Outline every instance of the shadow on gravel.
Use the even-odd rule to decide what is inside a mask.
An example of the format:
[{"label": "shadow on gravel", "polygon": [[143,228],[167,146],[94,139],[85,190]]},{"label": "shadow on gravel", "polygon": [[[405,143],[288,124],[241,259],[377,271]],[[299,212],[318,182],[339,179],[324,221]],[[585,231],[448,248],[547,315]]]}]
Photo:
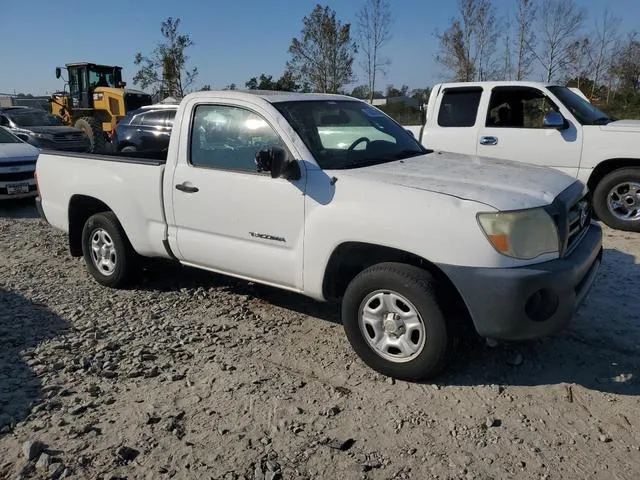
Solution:
[{"label": "shadow on gravel", "polygon": [[[465,337],[447,370],[435,380],[437,384],[467,386],[494,384],[501,385],[538,386],[574,383],[593,390],[631,395],[640,395],[640,303],[637,299],[637,288],[630,291],[624,286],[635,285],[640,287],[640,269],[631,255],[615,250],[607,250],[599,278],[569,329],[555,336],[530,342],[505,343],[493,348],[487,346],[475,335]],[[156,291],[173,291],[181,289],[216,288],[240,295],[248,295],[273,305],[334,323],[340,324],[340,305],[319,303],[301,295],[175,264],[154,263],[149,267],[146,277],[138,288]]]},{"label": "shadow on gravel", "polygon": [[35,205],[35,201],[32,197],[28,199],[12,200],[6,200],[0,201],[0,218],[22,218],[26,219],[33,218],[39,218],[39,216]]},{"label": "shadow on gravel", "polygon": [[66,322],[43,306],[33,303],[19,294],[0,288],[0,436],[10,430],[13,425],[26,417],[32,405],[42,399],[42,384],[34,371],[38,366],[31,367],[24,362],[28,360],[29,353],[24,351],[32,348],[42,341],[52,338],[66,326]]},{"label": "shadow on gravel", "polygon": [[145,276],[141,284],[136,288],[148,291],[173,291],[181,289],[215,288],[239,295],[247,295],[279,307],[324,320],[336,324],[340,324],[340,310],[338,304],[317,302],[305,296],[273,287],[240,280],[230,277],[172,263],[159,261],[148,264]]}]

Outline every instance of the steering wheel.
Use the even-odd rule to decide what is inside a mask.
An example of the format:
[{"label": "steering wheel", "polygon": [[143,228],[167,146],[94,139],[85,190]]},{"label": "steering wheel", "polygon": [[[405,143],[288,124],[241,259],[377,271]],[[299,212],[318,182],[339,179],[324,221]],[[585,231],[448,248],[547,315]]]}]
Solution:
[{"label": "steering wheel", "polygon": [[356,146],[361,143],[366,141],[368,145],[370,142],[370,140],[366,137],[361,137],[357,139],[348,147],[348,151],[353,151]]}]

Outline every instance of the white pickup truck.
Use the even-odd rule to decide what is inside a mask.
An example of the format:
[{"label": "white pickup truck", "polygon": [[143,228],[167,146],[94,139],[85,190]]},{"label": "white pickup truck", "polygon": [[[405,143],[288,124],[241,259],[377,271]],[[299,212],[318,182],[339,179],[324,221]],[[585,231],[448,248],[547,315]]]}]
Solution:
[{"label": "white pickup truck", "polygon": [[429,100],[423,125],[408,127],[425,146],[433,150],[506,159],[557,168],[588,185],[596,215],[605,224],[616,229],[640,232],[640,120],[616,120],[601,111],[572,89],[559,85],[535,82],[489,82],[448,83],[435,85]]},{"label": "white pickup truck", "polygon": [[427,151],[403,127],[369,104],[346,96],[228,91],[193,93],[183,98],[176,115],[166,159],[158,160],[121,156],[41,152],[37,165],[38,208],[45,221],[67,233],[72,256],[83,256],[89,272],[103,285],[118,288],[133,280],[141,257],[173,259],[186,265],[287,289],[321,301],[342,299],[342,322],[350,344],[367,365],[386,375],[409,381],[432,377],[444,364],[460,326],[468,319],[483,338],[522,340],[552,334],[567,325],[595,279],[602,256],[602,230],[591,220],[586,185],[556,170],[518,163]]}]

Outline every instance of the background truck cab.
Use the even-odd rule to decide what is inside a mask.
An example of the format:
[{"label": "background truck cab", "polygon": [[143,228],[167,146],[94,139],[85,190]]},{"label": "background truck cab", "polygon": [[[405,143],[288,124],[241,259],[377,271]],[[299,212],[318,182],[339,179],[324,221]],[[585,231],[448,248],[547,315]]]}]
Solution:
[{"label": "background truck cab", "polygon": [[558,85],[534,82],[467,82],[435,85],[427,107],[426,121],[419,132],[421,143],[431,149],[512,160],[559,169],[587,184],[593,197],[593,207],[599,219],[609,226],[621,230],[640,231],[640,120],[616,120],[600,110],[570,88]]}]

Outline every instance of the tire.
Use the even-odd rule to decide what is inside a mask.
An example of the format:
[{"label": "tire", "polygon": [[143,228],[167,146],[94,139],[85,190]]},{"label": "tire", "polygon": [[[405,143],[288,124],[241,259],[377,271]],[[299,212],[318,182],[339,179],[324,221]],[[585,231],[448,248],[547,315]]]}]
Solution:
[{"label": "tire", "polygon": [[[597,185],[594,191],[593,198],[593,207],[596,214],[599,219],[608,226],[614,229],[625,231],[640,232],[640,168],[636,167],[615,170],[604,177]],[[609,204],[609,199],[612,195],[621,201],[621,207],[617,209],[617,213],[613,212]],[[625,185],[630,186],[637,189],[635,195],[631,195],[632,191],[626,189]],[[624,211],[629,215],[628,219],[624,219]]]},{"label": "tire", "polygon": [[[92,215],[84,225],[82,233],[82,250],[86,266],[90,273],[98,283],[111,288],[121,288],[127,286],[136,278],[139,271],[139,258],[127,238],[125,233],[116,216],[113,212],[104,212]],[[104,244],[104,250],[94,253],[94,248]],[[109,258],[109,262],[104,262]]]},{"label": "tire", "polygon": [[106,150],[106,144],[107,142],[100,122],[95,117],[80,117],[75,123],[75,128],[81,129],[90,140],[90,153],[104,153]]},{"label": "tire", "polygon": [[[342,301],[342,318],[344,330],[352,347],[360,358],[372,369],[384,375],[405,381],[422,381],[431,378],[441,371],[447,360],[453,344],[453,329],[449,327],[436,298],[434,280],[428,272],[409,265],[394,263],[382,263],[366,269],[353,279],[348,286]],[[414,326],[401,322],[399,333],[404,327],[405,333],[401,335],[416,351],[411,355],[401,359],[403,352],[395,347],[386,347],[383,353],[371,344],[376,342],[376,338],[386,337],[395,341],[397,338],[378,322],[378,334],[371,324],[361,321],[361,313],[365,306],[374,306],[379,305],[383,312],[387,310],[383,302],[387,300],[404,312],[414,310],[422,327],[422,332],[416,335],[415,318],[411,319]],[[372,318],[386,318],[380,314],[375,314]],[[390,320],[392,328],[396,320]],[[401,353],[394,355],[394,349]]]}]

